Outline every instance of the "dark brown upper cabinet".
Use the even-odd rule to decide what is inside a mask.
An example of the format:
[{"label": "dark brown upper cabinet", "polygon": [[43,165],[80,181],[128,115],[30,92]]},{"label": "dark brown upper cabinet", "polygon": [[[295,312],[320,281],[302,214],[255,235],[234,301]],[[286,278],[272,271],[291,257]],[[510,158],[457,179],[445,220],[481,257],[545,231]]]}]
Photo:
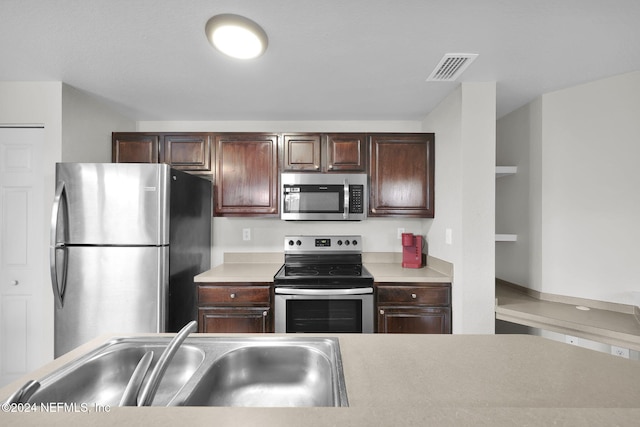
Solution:
[{"label": "dark brown upper cabinet", "polygon": [[321,157],[321,134],[283,134],[283,141],[284,171],[321,171],[322,162]]},{"label": "dark brown upper cabinet", "polygon": [[169,164],[178,169],[193,171],[211,171],[211,134],[204,133],[190,134],[164,134],[164,162]]},{"label": "dark brown upper cabinet", "polygon": [[434,218],[434,177],[435,159],[434,134],[372,134],[368,135],[369,143],[369,164],[370,186],[369,217],[411,217]]},{"label": "dark brown upper cabinet", "polygon": [[365,134],[335,133],[330,134],[310,133],[284,133],[283,138],[283,171],[323,172],[366,172],[366,141]]},{"label": "dark brown upper cabinet", "polygon": [[348,134],[325,134],[326,160],[326,169],[329,171],[344,172],[366,172],[366,141],[365,134],[358,133]]},{"label": "dark brown upper cabinet", "polygon": [[160,134],[136,133],[112,133],[112,162],[119,163],[160,163],[160,146],[162,138]]},{"label": "dark brown upper cabinet", "polygon": [[186,133],[181,132],[171,133],[157,133],[138,132],[134,133],[112,133],[112,161],[118,163],[166,163],[177,169],[186,171],[205,172],[211,172],[211,133]]},{"label": "dark brown upper cabinet", "polygon": [[219,216],[278,216],[278,135],[274,134],[249,133],[245,134],[221,134],[215,136],[216,154],[215,203],[215,214]]}]

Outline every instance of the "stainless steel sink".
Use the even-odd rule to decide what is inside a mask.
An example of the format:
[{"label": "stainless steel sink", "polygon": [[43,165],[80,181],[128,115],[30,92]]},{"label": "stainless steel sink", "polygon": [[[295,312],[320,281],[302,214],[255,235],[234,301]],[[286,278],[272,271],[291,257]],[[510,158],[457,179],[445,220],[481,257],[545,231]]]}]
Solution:
[{"label": "stainless steel sink", "polygon": [[[40,380],[41,386],[29,399],[29,403],[43,403],[52,402],[97,404],[114,406],[118,405],[131,376],[138,363],[147,351],[154,351],[154,357],[151,366],[151,370],[169,341],[155,339],[154,342],[130,340],[115,340],[76,360]],[[174,357],[173,363],[169,366],[158,388],[153,404],[165,406],[193,375],[204,360],[205,353],[199,348],[186,345],[180,348]]]},{"label": "stainless steel sink", "polygon": [[[334,338],[306,337],[249,337],[245,338],[201,337],[193,335],[186,339],[169,365],[151,406],[348,406],[347,395],[338,340]],[[55,402],[96,404],[117,406],[140,359],[149,351],[154,351],[151,370],[171,338],[144,337],[140,338],[125,338],[114,340],[79,358],[40,380],[41,386],[29,400],[30,403]]]},{"label": "stainless steel sink", "polygon": [[333,386],[338,384],[338,375],[332,368],[332,362],[327,355],[315,348],[308,345],[293,345],[289,344],[277,345],[268,344],[257,346],[248,346],[233,350],[217,359],[204,374],[193,391],[183,404],[193,406],[258,406],[262,407],[315,406],[342,406],[340,400],[340,389]]}]

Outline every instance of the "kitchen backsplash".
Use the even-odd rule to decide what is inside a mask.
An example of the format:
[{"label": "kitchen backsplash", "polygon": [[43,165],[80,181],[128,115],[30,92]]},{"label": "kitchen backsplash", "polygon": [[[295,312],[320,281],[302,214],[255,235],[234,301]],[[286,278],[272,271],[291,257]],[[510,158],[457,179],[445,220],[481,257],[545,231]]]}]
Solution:
[{"label": "kitchen backsplash", "polygon": [[[283,252],[283,239],[285,235],[306,234],[357,234],[363,236],[363,245],[362,250],[366,252],[401,252],[401,241],[398,237],[398,229],[402,228],[406,232],[426,236],[433,220],[429,219],[412,219],[372,218],[362,221],[349,222],[337,221],[283,221],[278,219],[214,217],[213,222],[213,233],[212,266],[222,264],[224,252]],[[250,240],[243,240],[246,228],[249,230]]]}]

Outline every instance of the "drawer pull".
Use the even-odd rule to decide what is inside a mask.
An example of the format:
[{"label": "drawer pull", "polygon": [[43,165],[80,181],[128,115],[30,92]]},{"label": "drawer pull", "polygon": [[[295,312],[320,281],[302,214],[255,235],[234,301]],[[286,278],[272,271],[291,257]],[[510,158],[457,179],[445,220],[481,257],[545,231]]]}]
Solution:
[{"label": "drawer pull", "polygon": [[384,310],[380,309],[379,312],[381,315],[384,315]]},{"label": "drawer pull", "polygon": [[414,293],[411,294],[412,299],[416,299],[417,297],[418,296]]},{"label": "drawer pull", "polygon": [[266,317],[268,314],[268,312],[267,311],[263,311],[262,315],[264,316],[262,317]]},{"label": "drawer pull", "polygon": [[231,293],[230,296],[231,299],[235,299],[236,298],[236,294],[235,293]]}]

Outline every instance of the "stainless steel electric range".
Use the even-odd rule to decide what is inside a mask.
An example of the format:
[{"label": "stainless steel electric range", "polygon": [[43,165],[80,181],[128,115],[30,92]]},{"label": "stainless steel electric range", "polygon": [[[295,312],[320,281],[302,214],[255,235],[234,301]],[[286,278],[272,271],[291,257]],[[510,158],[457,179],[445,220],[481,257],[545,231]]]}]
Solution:
[{"label": "stainless steel electric range", "polygon": [[275,298],[275,333],[373,333],[374,325],[374,316],[373,277],[362,264],[362,237],[357,235],[328,235],[318,236],[297,235],[284,237],[284,264],[274,276]]}]

